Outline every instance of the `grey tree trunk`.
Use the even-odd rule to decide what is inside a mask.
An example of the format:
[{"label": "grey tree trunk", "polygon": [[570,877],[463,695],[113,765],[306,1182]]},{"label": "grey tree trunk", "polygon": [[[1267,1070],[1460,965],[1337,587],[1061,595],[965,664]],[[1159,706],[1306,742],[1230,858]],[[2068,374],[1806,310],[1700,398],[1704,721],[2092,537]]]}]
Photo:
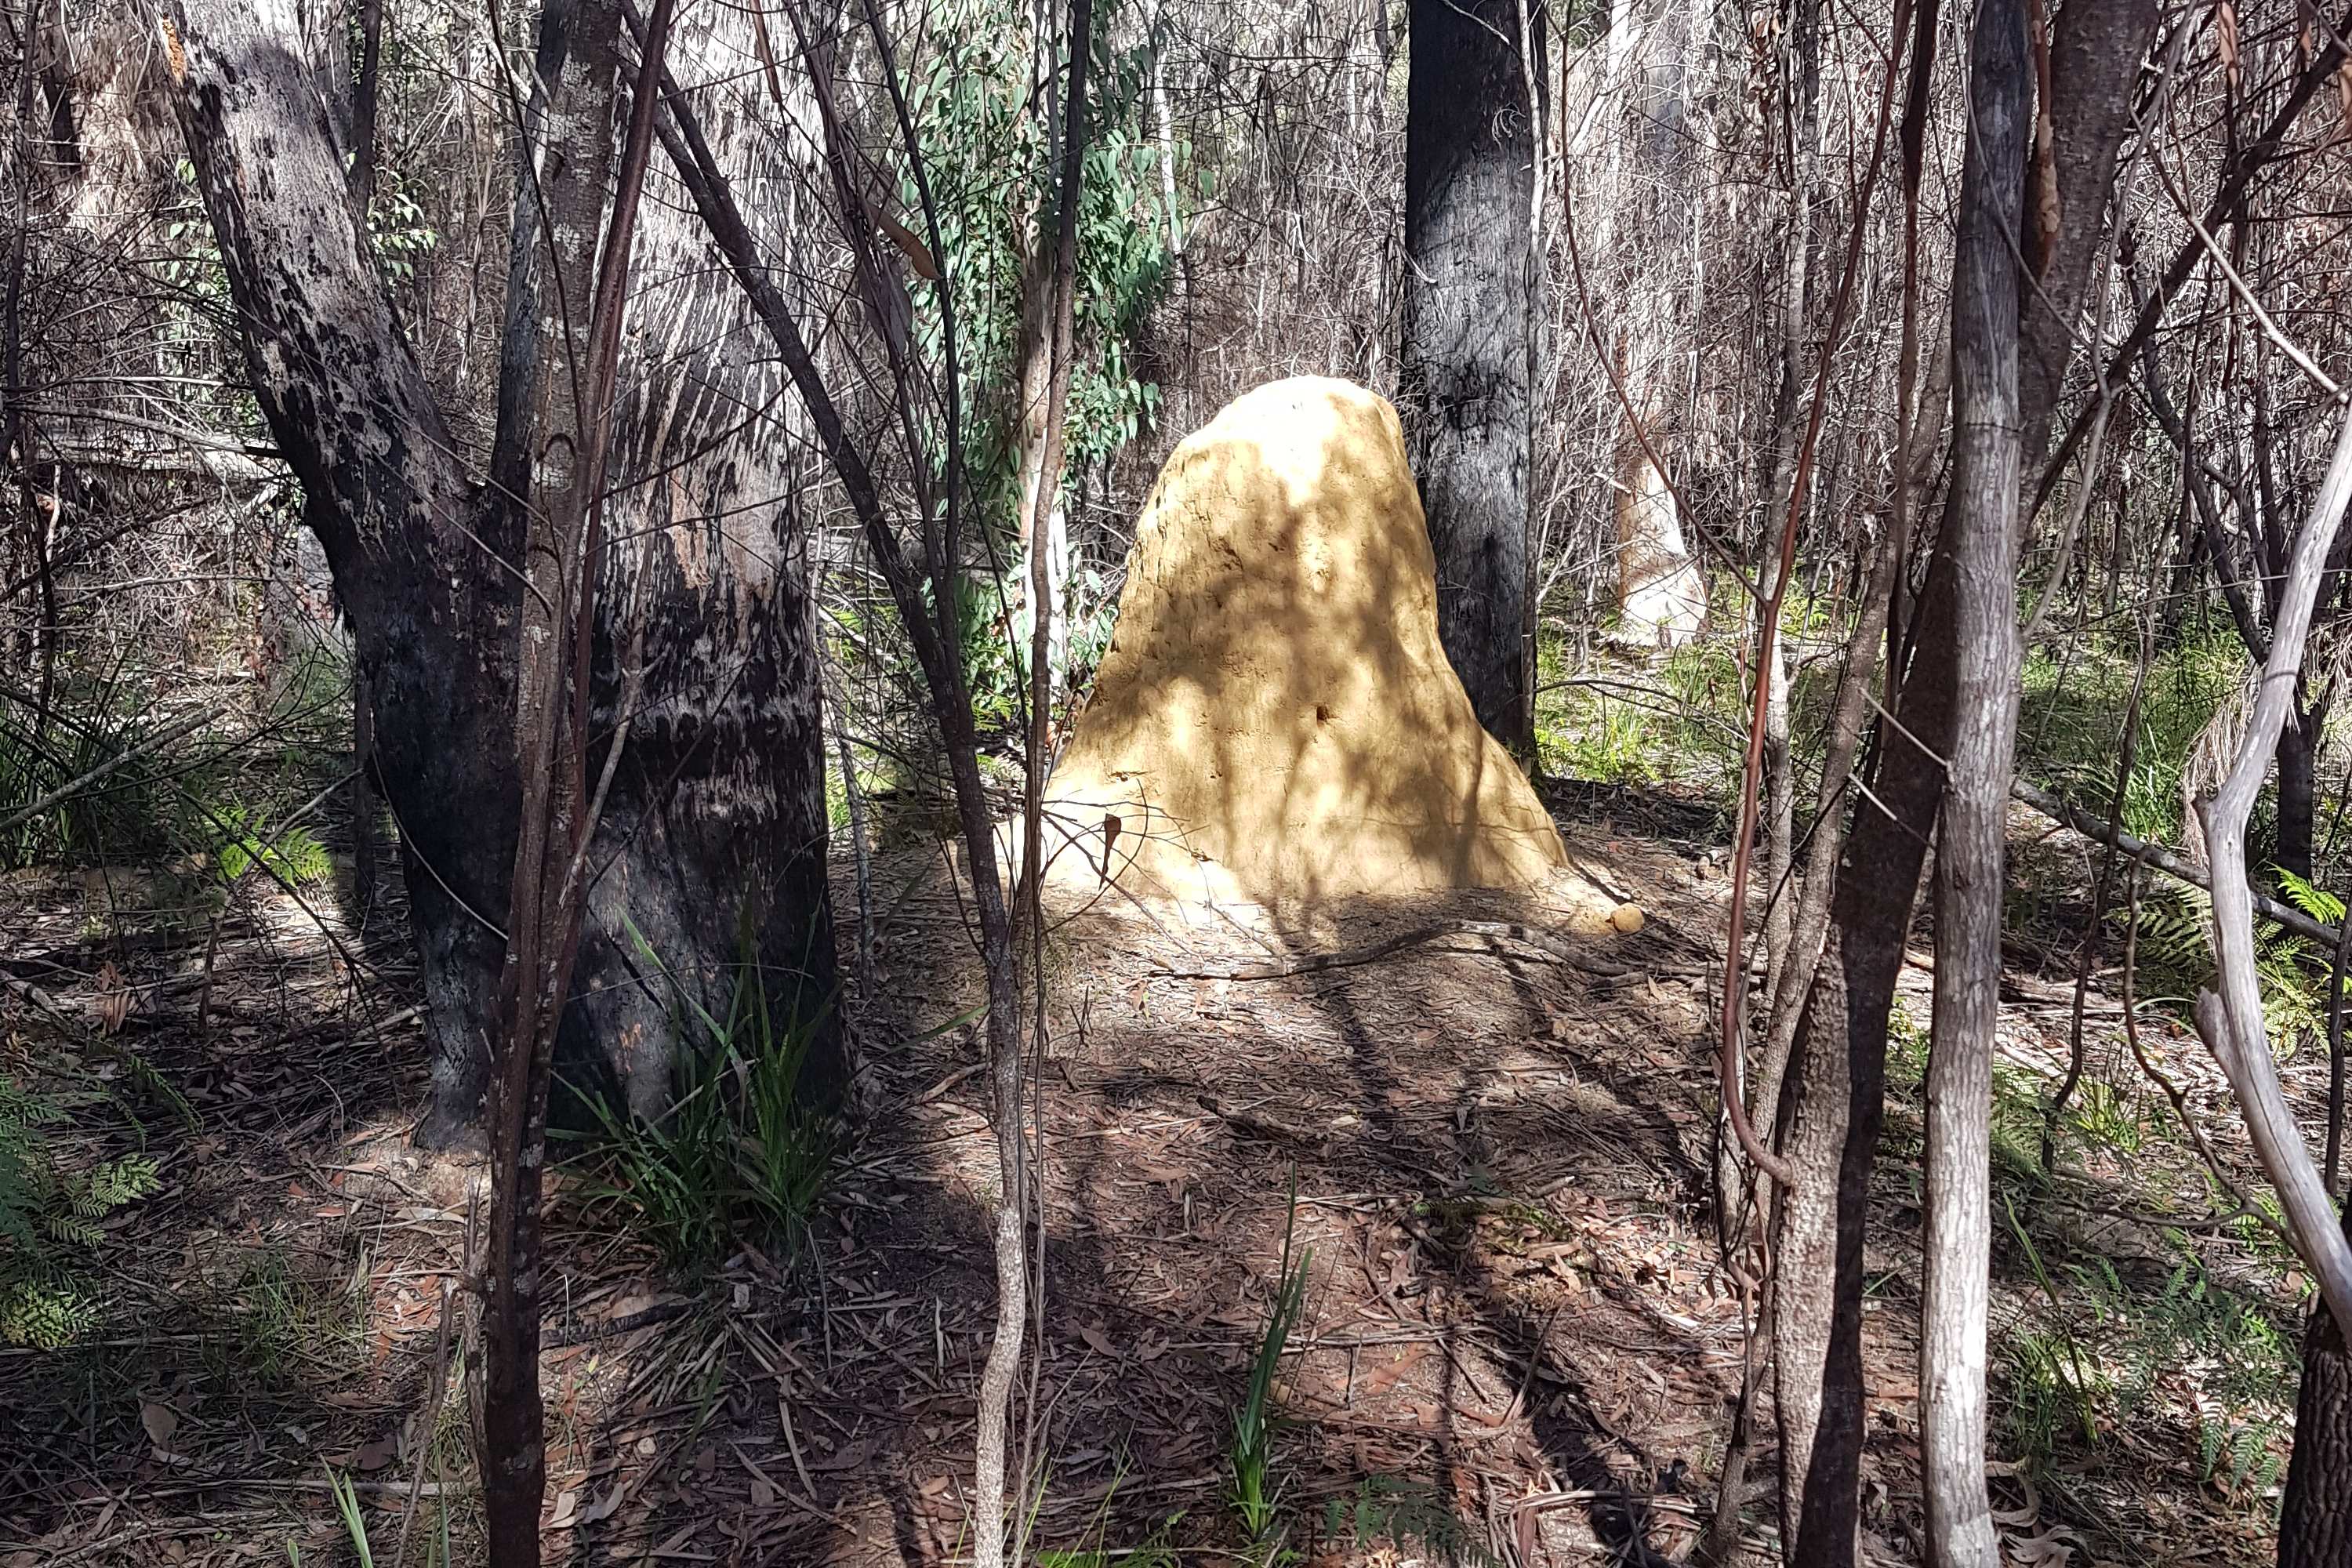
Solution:
[{"label": "grey tree trunk", "polygon": [[2016,593],[2021,480],[2019,279],[2011,245],[2022,216],[2032,96],[2023,0],[1980,0],[1974,25],[1969,79],[1970,114],[1955,262],[1953,322],[1954,478],[1946,523],[1955,604],[1954,710],[1936,864],[1937,964],[1925,1124],[1925,1267],[1921,1311],[1921,1424],[1928,1561],[1941,1568],[1999,1568],[1985,1471],[1987,1340],[1990,1300],[1991,1068],[1998,1021],[2007,795],[2012,763],[2021,652]]},{"label": "grey tree trunk", "polygon": [[[525,181],[500,375],[500,426],[489,484],[467,472],[362,240],[331,127],[299,57],[292,0],[185,0],[170,26],[177,110],[236,304],[249,378],[328,555],[373,703],[378,773],[397,825],[425,976],[434,1100],[421,1138],[447,1142],[475,1123],[484,1086],[520,798],[513,740],[521,505],[530,493],[530,401],[544,355],[561,355],[535,308],[537,218]],[[782,477],[779,379],[760,366],[729,284],[670,192],[649,190],[637,243],[635,321],[649,324],[624,355],[607,524],[589,773],[593,785],[634,669],[639,685],[589,868],[597,877],[561,1053],[567,1076],[615,1086],[641,1111],[659,1107],[670,1086],[674,981],[724,1014],[729,989],[747,972],[765,975],[773,1004],[818,1018],[834,988],[817,680],[808,586]],[[700,6],[672,45],[677,76],[692,86],[751,56],[748,12]],[[721,153],[779,219],[789,209],[765,150],[745,127]],[[555,158],[584,154],[564,137],[616,137],[609,114],[584,122],[541,106]],[[839,1081],[835,1034],[821,1027],[810,1060],[822,1087]],[[735,127],[743,121],[713,102],[705,112]],[[543,80],[561,80],[560,59],[541,62]]]},{"label": "grey tree trunk", "polygon": [[[1534,319],[1526,268],[1537,133],[1518,52],[1519,16],[1516,0],[1414,0],[1411,6],[1405,194],[1406,271],[1400,393],[1436,563],[1441,639],[1483,725],[1505,742],[1521,744],[1529,737],[1533,700],[1527,688],[1521,643],[1528,562],[1529,335]],[[1545,46],[1540,15],[1530,26],[1538,58]]]},{"label": "grey tree trunk", "polygon": [[1695,320],[1702,276],[1689,210],[1697,198],[1698,152],[1685,133],[1704,38],[1694,7],[1673,0],[1625,0],[1612,18],[1608,47],[1610,79],[1620,99],[1621,127],[1612,219],[1628,264],[1620,268],[1622,312],[1613,349],[1631,412],[1620,430],[1616,456],[1616,544],[1621,634],[1637,646],[1679,647],[1703,629],[1707,609],[1706,587],[1685,539],[1679,499],[1661,467],[1681,432],[1675,412],[1688,395],[1682,363],[1669,346],[1687,340],[1684,326]]},{"label": "grey tree trunk", "polygon": [[[1883,726],[1871,795],[1858,804],[1832,894],[1832,928],[1812,997],[1804,1010],[1782,1100],[1788,1158],[1811,1180],[1835,1183],[1835,1201],[1783,1207],[1774,1286],[1775,1344],[1790,1563],[1835,1564],[1853,1561],[1863,1406],[1860,1324],[1868,1186],[1884,1112],[1882,1093],[1888,1021],[1928,837],[1936,830],[1957,717],[1958,619],[1953,505],[1949,505],[1904,645],[1913,651],[1897,681],[1900,730]],[[2038,463],[2074,340],[2054,323],[2073,321],[2096,254],[2138,61],[2154,29],[2155,10],[2146,0],[2076,0],[2061,14],[2053,65],[2056,184],[2068,213],[2042,276],[2014,278],[2025,350],[2017,395],[2024,451]]]}]

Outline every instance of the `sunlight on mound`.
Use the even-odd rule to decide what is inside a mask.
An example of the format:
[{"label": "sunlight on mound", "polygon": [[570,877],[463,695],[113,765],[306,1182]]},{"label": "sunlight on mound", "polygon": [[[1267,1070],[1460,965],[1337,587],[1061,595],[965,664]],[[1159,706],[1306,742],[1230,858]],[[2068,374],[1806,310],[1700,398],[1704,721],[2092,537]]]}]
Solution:
[{"label": "sunlight on mound", "polygon": [[1558,833],[1517,764],[1482,728],[1438,641],[1433,559],[1395,412],[1384,399],[1345,381],[1297,377],[1249,392],[1180,446],[1163,468],[1140,521],[1113,638],[1091,700],[1047,791],[1052,879],[1188,904],[1248,901],[1288,909],[1344,898],[1457,888],[1527,886],[1549,879],[1565,861]]}]

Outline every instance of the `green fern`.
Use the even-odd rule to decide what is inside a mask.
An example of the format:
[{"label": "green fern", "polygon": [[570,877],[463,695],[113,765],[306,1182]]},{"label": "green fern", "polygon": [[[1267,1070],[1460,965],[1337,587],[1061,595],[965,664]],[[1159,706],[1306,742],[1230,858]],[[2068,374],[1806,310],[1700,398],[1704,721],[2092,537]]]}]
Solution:
[{"label": "green fern", "polygon": [[304,829],[288,828],[268,838],[261,836],[264,826],[257,815],[240,807],[219,813],[220,822],[228,829],[216,847],[216,866],[223,881],[234,884],[257,863],[283,881],[298,885],[323,880],[331,872],[331,859],[322,842]]},{"label": "green fern", "polygon": [[[2213,983],[2210,897],[2202,889],[2168,884],[2150,889],[2139,901],[2137,918],[2138,963],[2148,988],[2175,999],[2185,1016],[2188,999]],[[2323,1033],[2327,1021],[2326,988],[2333,956],[2310,940],[2274,925],[2258,924],[2254,936],[2257,981],[2273,1041],[2284,1045],[2301,1036]],[[2282,868],[2275,873],[2286,900],[2317,921],[2331,921],[2342,919],[2343,900]]]},{"label": "green fern", "polygon": [[102,1237],[101,1220],[158,1189],[161,1175],[154,1161],[142,1153],[122,1156],[78,1173],[59,1165],[48,1142],[48,1130],[67,1119],[68,1105],[58,1097],[40,1094],[11,1079],[0,1077],[0,1341],[47,1350],[58,1349],[88,1334],[98,1320],[100,1304],[59,1253],[95,1247]]}]

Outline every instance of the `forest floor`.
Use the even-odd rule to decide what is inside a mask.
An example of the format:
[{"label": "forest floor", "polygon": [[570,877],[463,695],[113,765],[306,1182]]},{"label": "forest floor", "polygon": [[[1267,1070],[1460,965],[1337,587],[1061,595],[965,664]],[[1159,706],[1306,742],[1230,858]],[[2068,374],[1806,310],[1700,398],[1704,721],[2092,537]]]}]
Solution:
[{"label": "forest floor", "polygon": [[[1261,1561],[1230,1505],[1227,1444],[1290,1240],[1309,1283],[1276,1389],[1282,1547],[1306,1563],[1655,1562],[1686,1557],[1707,1513],[1742,1367],[1744,1304],[1708,1212],[1714,1096],[1707,1043],[1726,884],[1714,814],[1589,786],[1550,792],[1580,878],[1648,913],[1639,934],[1580,941],[1580,963],[1489,936],[1442,938],[1361,964],[1266,980],[1186,978],[1279,952],[1355,948],[1440,917],[1544,922],[1539,902],[1492,894],[1346,911],[1307,931],[1240,928],[1213,938],[1100,909],[1064,920],[1049,944],[1055,1042],[1043,1075],[1045,1302],[1029,1394],[1032,1558],[1053,1568]],[[71,1129],[89,1155],[138,1139],[161,1165],[162,1191],[109,1218],[89,1266],[108,1307],[96,1336],[68,1352],[0,1349],[0,1568],[83,1563],[350,1562],[329,1477],[347,1475],[379,1563],[423,1563],[445,1529],[461,1563],[476,1530],[463,1417],[464,1311],[449,1311],[478,1206],[476,1167],[409,1146],[425,1085],[404,941],[383,910],[364,931],[266,889],[221,921],[157,874],[20,879],[5,889],[9,1050],[50,1070],[80,1059],[114,1089]],[[879,861],[873,986],[859,1016],[867,1117],[799,1260],[745,1251],[708,1281],[675,1279],[576,1174],[554,1184],[549,1541],[551,1563],[944,1563],[962,1557],[975,1387],[995,1309],[984,1234],[996,1161],[972,1026],[978,969],[946,877],[910,852]],[[2054,1175],[2039,1170],[2039,1106],[2064,1063],[2089,856],[2021,818],[1996,1150],[1995,1503],[2015,1563],[2224,1563],[2263,1560],[2290,1413],[2302,1284],[2275,1239],[2229,1210],[2122,1048],[2113,974],[2089,994],[2092,1083],[2060,1125]],[[1916,1560],[1917,1029],[1898,1027],[1865,1321],[1871,1394],[1866,1548],[1875,1562]],[[2252,1171],[2217,1074],[2191,1037],[2151,1006],[2137,1033],[2242,1181]],[[1769,1462],[1747,1509],[1751,1562],[1773,1556]],[[2305,1110],[2325,1098],[2326,1065],[2306,1049],[2285,1070]],[[1927,972],[1912,970],[1903,1010],[1925,1020]]]}]

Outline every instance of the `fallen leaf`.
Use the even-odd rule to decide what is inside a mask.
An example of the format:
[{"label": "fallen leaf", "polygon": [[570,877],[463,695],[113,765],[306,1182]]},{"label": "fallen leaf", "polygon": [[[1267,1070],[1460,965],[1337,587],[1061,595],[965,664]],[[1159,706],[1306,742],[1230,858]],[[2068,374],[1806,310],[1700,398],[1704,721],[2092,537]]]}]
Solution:
[{"label": "fallen leaf", "polygon": [[829,1456],[810,1462],[807,1468],[813,1471],[835,1472],[854,1468],[867,1462],[877,1450],[879,1445],[876,1439],[866,1438],[846,1444]]},{"label": "fallen leaf", "polygon": [[1430,1347],[1425,1342],[1406,1347],[1391,1361],[1360,1372],[1356,1382],[1356,1391],[1362,1398],[1376,1398],[1389,1391],[1428,1353]]},{"label": "fallen leaf", "polygon": [[2010,1552],[2023,1568],[2062,1568],[2072,1561],[2080,1537],[2072,1530],[2060,1526],[2036,1537],[2011,1537],[2008,1542]]},{"label": "fallen leaf", "polygon": [[1115,1357],[1117,1353],[1104,1329],[1099,1324],[1081,1324],[1078,1330],[1079,1336],[1087,1345],[1099,1354]]},{"label": "fallen leaf", "polygon": [[616,1511],[623,1499],[625,1488],[617,1479],[606,1494],[578,1511],[578,1520],[583,1524],[591,1524],[602,1521]]},{"label": "fallen leaf", "polygon": [[160,1449],[166,1447],[178,1428],[180,1418],[175,1411],[162,1404],[150,1402],[142,1405],[141,1415],[142,1425],[153,1445]]},{"label": "fallen leaf", "polygon": [[545,1527],[551,1531],[568,1530],[576,1522],[577,1506],[579,1494],[575,1489],[566,1489],[559,1494],[552,1514]]},{"label": "fallen leaf", "polygon": [[373,1471],[383,1468],[396,1457],[396,1442],[393,1436],[389,1436],[362,1446],[354,1452],[352,1462],[353,1467],[364,1471]]}]

